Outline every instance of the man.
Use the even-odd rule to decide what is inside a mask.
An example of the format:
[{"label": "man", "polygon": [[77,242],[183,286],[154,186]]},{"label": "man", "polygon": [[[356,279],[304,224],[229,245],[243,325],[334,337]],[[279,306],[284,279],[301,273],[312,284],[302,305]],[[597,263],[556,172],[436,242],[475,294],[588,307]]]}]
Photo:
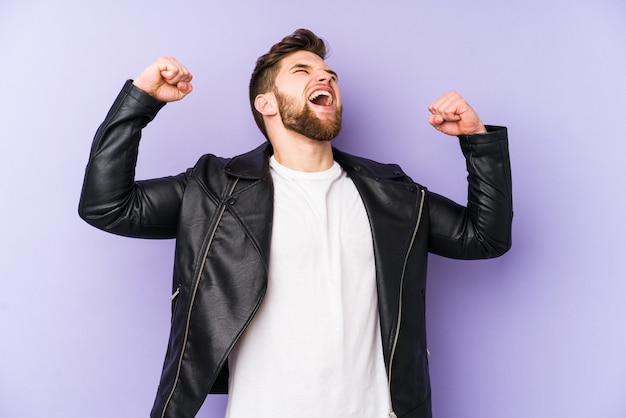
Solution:
[{"label": "man", "polygon": [[268,141],[251,152],[228,159],[205,154],[191,170],[177,176],[135,182],[134,171],[141,130],[166,102],[180,100],[192,91],[190,72],[172,57],[159,58],[133,82],[127,82],[95,136],[78,211],[87,222],[109,232],[133,237],[176,238],[171,334],[152,417],[194,417],[208,393],[229,393],[227,417],[431,417],[431,410],[425,326],[425,283],[428,251],[453,258],[470,259],[496,257],[509,250],[512,213],[510,173],[506,129],[485,126],[472,109],[457,93],[448,93],[431,105],[429,123],[445,134],[458,136],[467,162],[469,186],[467,207],[460,206],[415,184],[397,165],[386,165],[346,154],[330,146],[341,127],[342,102],[336,74],[325,62],[326,43],[309,31],[301,29],[279,42],[258,60],[250,81],[250,101],[255,120]]}]

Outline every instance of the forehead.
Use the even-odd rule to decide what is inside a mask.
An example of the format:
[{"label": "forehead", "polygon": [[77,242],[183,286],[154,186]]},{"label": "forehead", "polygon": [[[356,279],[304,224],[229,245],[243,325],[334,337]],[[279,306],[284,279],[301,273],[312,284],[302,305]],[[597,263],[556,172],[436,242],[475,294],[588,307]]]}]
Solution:
[{"label": "forehead", "polygon": [[304,65],[316,68],[327,69],[331,69],[322,58],[316,54],[312,52],[308,51],[298,51],[284,57],[281,61],[280,67],[280,71],[289,71],[293,66],[300,65]]}]

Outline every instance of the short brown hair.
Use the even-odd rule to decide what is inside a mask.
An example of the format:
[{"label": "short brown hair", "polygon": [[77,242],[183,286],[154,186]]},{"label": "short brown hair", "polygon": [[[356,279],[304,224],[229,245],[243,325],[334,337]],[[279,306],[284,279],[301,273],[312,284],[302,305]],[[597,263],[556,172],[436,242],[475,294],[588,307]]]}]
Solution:
[{"label": "short brown hair", "polygon": [[286,36],[278,43],[272,46],[269,52],[259,57],[251,76],[249,88],[249,99],[254,118],[257,125],[266,138],[268,136],[262,115],[256,109],[254,103],[257,95],[269,92],[273,89],[280,62],[283,58],[292,53],[299,51],[309,51],[325,59],[327,48],[326,42],[311,31],[306,29],[298,29],[290,35]]}]

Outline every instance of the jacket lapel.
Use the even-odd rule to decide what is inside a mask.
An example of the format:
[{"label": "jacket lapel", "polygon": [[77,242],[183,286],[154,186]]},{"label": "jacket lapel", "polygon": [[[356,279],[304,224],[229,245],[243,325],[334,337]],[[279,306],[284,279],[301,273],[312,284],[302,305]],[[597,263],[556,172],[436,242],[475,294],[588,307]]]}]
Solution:
[{"label": "jacket lapel", "polygon": [[234,178],[234,188],[232,193],[224,199],[227,207],[240,221],[240,225],[245,226],[246,232],[253,241],[255,246],[261,254],[266,266],[269,260],[269,254],[273,216],[273,187],[269,170],[269,157],[273,151],[269,143],[265,143],[255,149],[245,154],[234,157],[226,163],[224,170]]},{"label": "jacket lapel", "polygon": [[397,324],[403,272],[418,216],[420,196],[417,186],[395,165],[385,165],[337,152],[334,158],[344,166],[360,194],[368,215],[373,238],[376,272],[379,312],[385,360],[388,364]]}]

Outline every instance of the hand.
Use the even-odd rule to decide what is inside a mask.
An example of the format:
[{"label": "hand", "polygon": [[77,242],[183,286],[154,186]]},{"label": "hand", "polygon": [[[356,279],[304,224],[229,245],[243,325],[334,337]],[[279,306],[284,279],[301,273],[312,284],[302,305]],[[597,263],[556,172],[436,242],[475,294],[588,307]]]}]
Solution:
[{"label": "hand", "polygon": [[471,107],[458,93],[451,91],[433,102],[428,108],[431,114],[428,121],[436,129],[448,135],[454,136],[487,133],[486,129],[476,113]]},{"label": "hand", "polygon": [[192,74],[181,64],[174,57],[161,57],[149,66],[134,80],[133,84],[156,99],[165,102],[170,102],[180,100],[192,91],[193,88],[191,84]]}]

